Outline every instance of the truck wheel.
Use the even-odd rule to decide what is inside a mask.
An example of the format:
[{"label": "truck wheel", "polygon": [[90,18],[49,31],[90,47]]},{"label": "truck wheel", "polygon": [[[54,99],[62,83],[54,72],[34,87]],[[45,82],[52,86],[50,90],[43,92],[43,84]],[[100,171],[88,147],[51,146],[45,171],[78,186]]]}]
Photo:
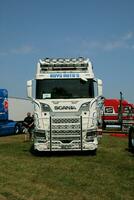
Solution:
[{"label": "truck wheel", "polygon": [[128,145],[130,151],[134,152],[134,129],[132,127],[129,132]]},{"label": "truck wheel", "polygon": [[90,155],[95,156],[97,153],[97,149],[92,150],[90,151]]},{"label": "truck wheel", "polygon": [[102,127],[102,129],[105,130],[106,128],[106,124],[103,120]]},{"label": "truck wheel", "polygon": [[34,144],[32,144],[32,146],[30,148],[30,153],[35,156],[39,156],[40,151],[39,153],[38,151],[34,149]]},{"label": "truck wheel", "polygon": [[14,133],[17,134],[20,132],[20,128],[18,124],[16,124],[14,129]]}]

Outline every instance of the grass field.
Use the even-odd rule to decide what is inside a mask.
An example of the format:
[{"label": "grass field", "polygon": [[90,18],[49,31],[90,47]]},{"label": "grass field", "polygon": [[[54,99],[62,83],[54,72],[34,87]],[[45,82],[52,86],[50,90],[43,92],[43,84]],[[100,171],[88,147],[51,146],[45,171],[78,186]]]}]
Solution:
[{"label": "grass field", "polygon": [[127,138],[121,138],[104,135],[99,146],[98,151],[96,156],[77,154],[60,154],[48,156],[42,156],[38,157],[31,154],[29,150],[30,146],[30,142],[24,142],[24,135],[17,135],[19,136],[0,137],[0,200],[76,200],[134,200],[134,155],[130,153],[126,150],[127,146]]}]

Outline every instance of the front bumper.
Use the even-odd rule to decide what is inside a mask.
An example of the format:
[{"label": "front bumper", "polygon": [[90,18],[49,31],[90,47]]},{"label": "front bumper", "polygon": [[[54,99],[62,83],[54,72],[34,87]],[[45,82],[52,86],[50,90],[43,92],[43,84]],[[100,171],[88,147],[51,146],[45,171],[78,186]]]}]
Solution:
[{"label": "front bumper", "polygon": [[97,138],[93,138],[95,139],[91,142],[82,142],[82,145],[80,141],[73,141],[69,143],[63,143],[60,141],[56,141],[56,140],[51,142],[50,144],[50,142],[36,141],[34,143],[34,149],[38,151],[92,151],[96,149],[97,149],[98,145],[98,141]]}]

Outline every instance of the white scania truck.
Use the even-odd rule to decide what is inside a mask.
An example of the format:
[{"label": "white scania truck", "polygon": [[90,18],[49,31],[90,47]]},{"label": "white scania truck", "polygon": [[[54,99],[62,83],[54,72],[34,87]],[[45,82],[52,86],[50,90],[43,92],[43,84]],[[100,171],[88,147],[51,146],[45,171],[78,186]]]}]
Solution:
[{"label": "white scania truck", "polygon": [[83,151],[90,150],[95,152],[98,146],[98,126],[101,121],[101,116],[100,116],[102,104],[102,82],[100,79],[96,79],[93,72],[93,68],[91,63],[88,59],[81,57],[77,58],[60,58],[56,59],[52,58],[45,58],[39,61],[37,65],[37,70],[35,84],[36,85],[35,98],[33,98],[32,93],[32,80],[27,81],[27,91],[28,97],[33,99],[34,105],[34,117],[35,121],[34,138],[34,150],[39,151]]}]

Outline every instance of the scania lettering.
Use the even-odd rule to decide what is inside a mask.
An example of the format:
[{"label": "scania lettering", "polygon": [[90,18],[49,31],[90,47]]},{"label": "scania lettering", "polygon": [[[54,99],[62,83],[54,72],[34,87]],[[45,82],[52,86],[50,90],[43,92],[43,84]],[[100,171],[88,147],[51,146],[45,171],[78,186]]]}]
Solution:
[{"label": "scania lettering", "polygon": [[76,110],[76,107],[74,106],[55,106],[55,108],[54,106],[55,110]]},{"label": "scania lettering", "polygon": [[85,151],[90,150],[96,152],[98,145],[98,128],[101,123],[101,111],[103,103],[102,102],[102,80],[95,78],[92,65],[89,59],[81,57],[77,58],[45,58],[38,61],[37,67],[37,71],[35,81],[36,88],[35,91],[35,96],[32,95],[33,87],[32,80],[27,81],[27,91],[28,97],[32,99],[34,104],[34,115],[35,125],[33,147],[34,145],[34,150],[39,151]]}]

